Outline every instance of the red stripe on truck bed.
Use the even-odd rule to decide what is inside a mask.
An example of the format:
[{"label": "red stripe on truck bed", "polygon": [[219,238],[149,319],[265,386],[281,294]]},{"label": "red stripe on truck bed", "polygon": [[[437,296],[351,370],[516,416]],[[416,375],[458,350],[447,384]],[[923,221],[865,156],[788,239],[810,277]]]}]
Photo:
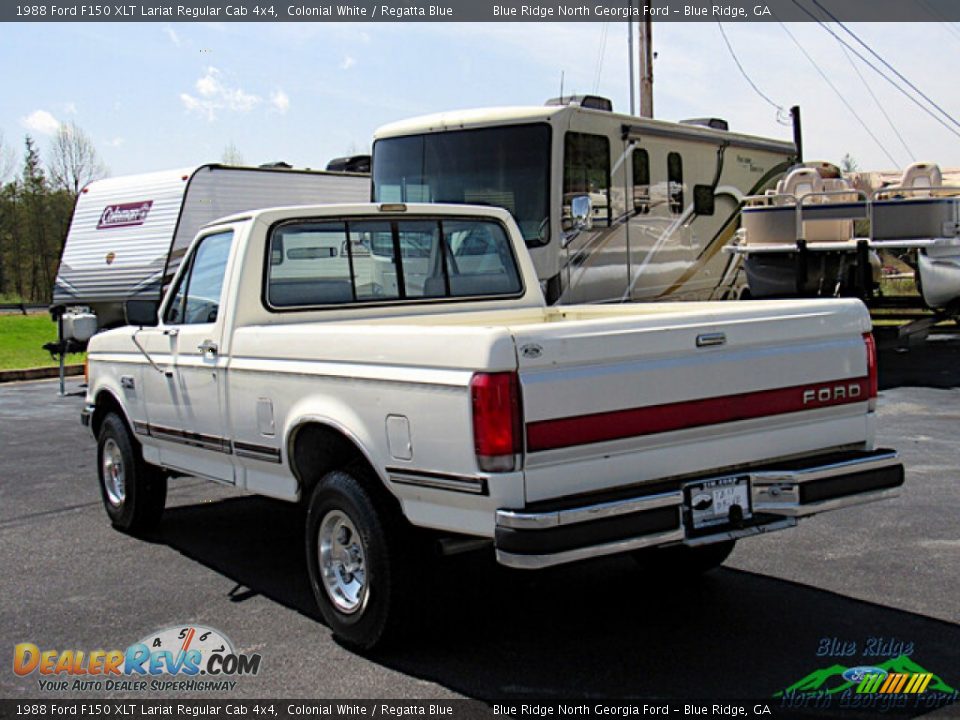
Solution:
[{"label": "red stripe on truck bed", "polygon": [[534,452],[674,431],[684,429],[797,412],[805,410],[852,403],[866,402],[869,398],[869,377],[862,377],[703,399],[538,421],[526,424],[527,452]]}]

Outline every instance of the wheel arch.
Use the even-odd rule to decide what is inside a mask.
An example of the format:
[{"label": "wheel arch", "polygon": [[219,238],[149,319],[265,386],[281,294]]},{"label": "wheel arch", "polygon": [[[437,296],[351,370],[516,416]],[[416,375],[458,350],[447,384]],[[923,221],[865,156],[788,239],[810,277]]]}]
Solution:
[{"label": "wheel arch", "polygon": [[131,422],[123,405],[114,392],[106,387],[98,390],[94,400],[95,409],[91,417],[91,429],[95,437],[99,437],[100,429],[106,416],[111,412],[116,412],[126,426],[131,438],[135,443],[139,444]]},{"label": "wheel arch", "polygon": [[369,471],[368,475],[357,479],[378,495],[386,495],[399,507],[399,502],[390,489],[382,472],[370,451],[355,433],[330,418],[316,415],[308,415],[300,418],[292,425],[287,435],[285,446],[290,469],[297,482],[299,496],[302,501],[307,499],[316,483],[329,471],[359,464]]}]

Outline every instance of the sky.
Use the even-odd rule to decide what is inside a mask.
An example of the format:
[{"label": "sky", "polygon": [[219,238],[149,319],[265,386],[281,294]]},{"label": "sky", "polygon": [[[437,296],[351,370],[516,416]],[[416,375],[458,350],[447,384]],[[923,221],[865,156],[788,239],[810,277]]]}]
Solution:
[{"label": "sky", "polygon": [[[198,23],[95,23],[0,24],[0,67],[5,68],[0,117],[3,144],[15,153],[16,168],[21,164],[24,135],[29,133],[45,153],[60,123],[75,123],[89,135],[111,175],[123,175],[219,161],[230,144],[248,165],[283,160],[297,167],[323,168],[332,157],[369,151],[373,131],[380,125],[426,113],[474,107],[537,105],[559,93],[562,72],[565,92],[595,93],[612,98],[616,110],[629,110],[626,23]],[[777,106],[802,108],[806,157],[839,162],[847,152],[866,170],[903,167],[913,160],[931,160],[945,167],[960,166],[960,140],[858,61],[856,69],[834,38],[812,22],[787,26],[797,42],[777,23],[726,23],[723,28],[751,81]],[[750,87],[734,63],[716,23],[655,23],[654,107],[657,118],[672,120],[708,116],[728,119],[731,130],[788,139],[792,129],[778,120],[778,111]],[[853,24],[849,27],[952,116],[960,119],[960,83],[955,82],[960,56],[960,28],[956,23]],[[872,133],[875,141],[796,46],[801,44]],[[878,101],[898,131],[902,141],[878,107]]]}]

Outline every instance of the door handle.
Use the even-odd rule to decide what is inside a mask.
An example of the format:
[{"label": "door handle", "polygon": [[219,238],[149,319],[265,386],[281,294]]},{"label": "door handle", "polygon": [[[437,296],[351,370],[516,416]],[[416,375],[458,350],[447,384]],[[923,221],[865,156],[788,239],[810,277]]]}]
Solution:
[{"label": "door handle", "polygon": [[171,327],[163,330],[163,335],[170,337],[174,337],[178,336],[179,332],[179,327]]},{"label": "door handle", "polygon": [[216,355],[218,351],[218,345],[210,340],[206,340],[197,346],[199,350],[203,353],[207,354]]}]

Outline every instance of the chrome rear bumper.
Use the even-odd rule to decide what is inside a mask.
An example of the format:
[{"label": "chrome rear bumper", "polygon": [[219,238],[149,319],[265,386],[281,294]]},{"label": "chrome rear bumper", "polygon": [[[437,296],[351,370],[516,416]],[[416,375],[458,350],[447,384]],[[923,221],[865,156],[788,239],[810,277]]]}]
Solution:
[{"label": "chrome rear bumper", "polygon": [[818,466],[784,470],[750,472],[753,511],[792,517],[803,517],[830,510],[896,497],[903,483],[903,467],[898,461],[898,453],[892,450],[879,450],[865,456]]},{"label": "chrome rear bumper", "polygon": [[677,481],[674,489],[628,497],[586,499],[576,502],[561,500],[541,503],[522,509],[501,509],[496,512],[495,546],[498,562],[514,568],[539,568],[648,547],[680,543],[700,545],[793,527],[800,517],[897,496],[905,474],[895,451],[885,450],[851,451],[748,469],[723,475],[749,479],[751,511],[748,521],[741,520],[707,529],[693,530],[689,515],[690,509],[683,488],[687,483],[711,480],[707,477]]}]

